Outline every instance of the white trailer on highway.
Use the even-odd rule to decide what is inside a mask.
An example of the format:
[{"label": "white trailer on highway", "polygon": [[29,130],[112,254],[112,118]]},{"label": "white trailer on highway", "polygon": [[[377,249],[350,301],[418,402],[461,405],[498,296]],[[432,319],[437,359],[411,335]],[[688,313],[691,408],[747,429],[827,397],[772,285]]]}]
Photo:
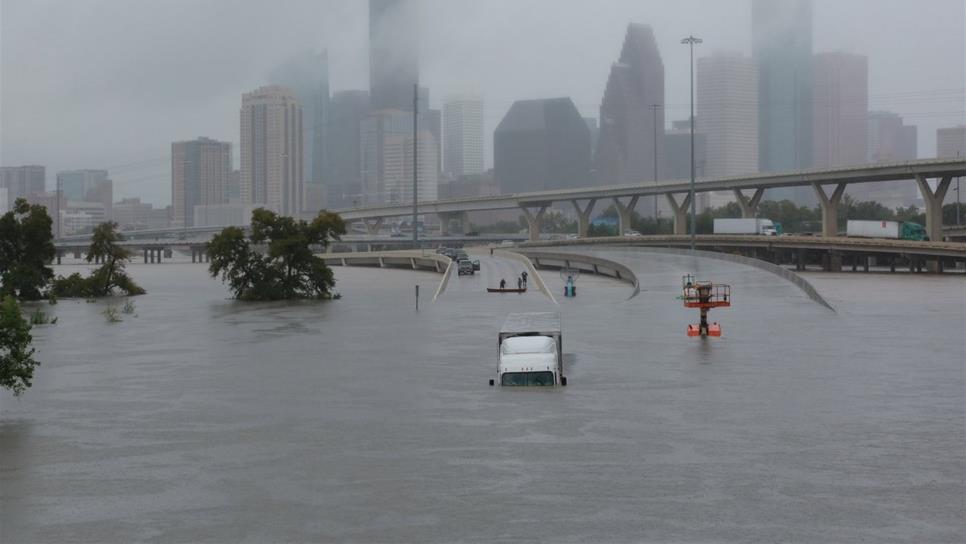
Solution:
[{"label": "white trailer on highway", "polygon": [[[562,333],[559,313],[551,312],[537,312],[535,313],[515,313],[509,314],[499,334],[498,383],[503,386],[567,386],[567,381],[563,374]],[[490,385],[495,385],[496,380],[490,379]]]},{"label": "white trailer on highway", "polygon": [[914,240],[921,241],[928,239],[924,228],[916,223],[880,220],[847,220],[846,235],[850,237],[859,237]]},{"label": "white trailer on highway", "polygon": [[713,234],[757,235],[774,236],[778,234],[777,230],[772,220],[764,218],[715,218],[713,224]]}]

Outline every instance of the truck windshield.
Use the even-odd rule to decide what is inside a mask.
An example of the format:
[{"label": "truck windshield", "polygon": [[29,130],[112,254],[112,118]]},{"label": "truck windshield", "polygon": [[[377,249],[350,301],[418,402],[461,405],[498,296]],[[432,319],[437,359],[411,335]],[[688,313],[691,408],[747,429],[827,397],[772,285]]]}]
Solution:
[{"label": "truck windshield", "polygon": [[554,376],[552,372],[546,371],[542,372],[519,372],[503,373],[501,380],[501,385],[506,386],[554,386]]}]

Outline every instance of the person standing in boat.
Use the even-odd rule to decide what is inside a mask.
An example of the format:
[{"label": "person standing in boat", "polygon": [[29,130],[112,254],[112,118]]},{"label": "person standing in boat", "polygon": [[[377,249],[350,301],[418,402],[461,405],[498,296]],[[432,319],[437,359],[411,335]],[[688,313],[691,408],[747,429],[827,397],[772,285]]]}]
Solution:
[{"label": "person standing in boat", "polygon": [[505,279],[501,279],[500,282],[500,289],[505,289],[506,285],[506,283]]}]

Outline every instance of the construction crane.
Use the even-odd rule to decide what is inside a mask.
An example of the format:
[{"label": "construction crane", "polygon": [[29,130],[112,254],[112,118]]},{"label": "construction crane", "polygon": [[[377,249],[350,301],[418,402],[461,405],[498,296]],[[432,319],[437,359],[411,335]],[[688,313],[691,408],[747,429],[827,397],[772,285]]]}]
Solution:
[{"label": "construction crane", "polygon": [[687,333],[688,337],[699,336],[703,338],[710,336],[721,337],[721,326],[716,322],[708,323],[707,317],[708,311],[712,308],[731,306],[731,297],[730,286],[725,284],[717,284],[707,281],[696,281],[693,275],[689,274],[682,277],[682,288],[683,292],[682,299],[686,308],[698,308],[700,312],[700,321],[697,325],[693,324],[688,325]]}]

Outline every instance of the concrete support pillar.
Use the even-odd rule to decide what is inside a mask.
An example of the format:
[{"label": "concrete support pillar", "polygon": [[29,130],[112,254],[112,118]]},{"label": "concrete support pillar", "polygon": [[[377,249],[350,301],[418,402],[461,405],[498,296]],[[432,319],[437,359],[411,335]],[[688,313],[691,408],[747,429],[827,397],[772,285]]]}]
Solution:
[{"label": "concrete support pillar", "polygon": [[77,250],[76,249],[73,253],[73,256],[75,260],[79,260],[81,257],[81,251]]},{"label": "concrete support pillar", "polygon": [[[469,230],[468,212],[444,212],[437,214],[440,220],[442,236],[450,236],[457,232],[464,236]],[[455,221],[458,225],[454,231],[452,224]]]},{"label": "concrete support pillar", "polygon": [[690,192],[686,194],[683,200],[679,205],[673,193],[666,193],[665,195],[671,208],[674,218],[674,223],[673,234],[680,235],[688,234],[688,212],[690,204],[691,196]]},{"label": "concrete support pillar", "polygon": [[582,207],[577,199],[571,201],[577,213],[578,219],[578,236],[582,238],[587,236],[589,229],[590,222],[593,209],[596,203],[596,199],[589,199],[585,207]]},{"label": "concrete support pillar", "polygon": [[156,263],[155,262],[155,253],[153,249],[149,249],[149,262],[152,264]]},{"label": "concrete support pillar", "polygon": [[148,250],[147,248],[143,248],[143,252],[144,264],[147,264],[148,262]]},{"label": "concrete support pillar", "polygon": [[[363,219],[368,235],[372,236],[377,235],[382,226],[383,222],[383,218],[377,218],[373,220],[367,219]],[[417,228],[414,224],[412,228]]]},{"label": "concrete support pillar", "polygon": [[188,247],[191,253],[191,262],[194,263],[196,262],[196,256],[197,252],[196,248],[192,247]]},{"label": "concrete support pillar", "polygon": [[56,254],[56,260],[58,265],[62,264],[61,263],[62,257],[62,252],[60,251],[59,250]]},{"label": "concrete support pillar", "polygon": [[827,237],[836,237],[838,232],[837,221],[837,211],[839,203],[847,185],[846,183],[837,183],[835,188],[831,196],[827,195],[821,184],[817,183],[811,183],[818,197],[822,212],[822,224],[823,222],[822,236]]},{"label": "concrete support pillar", "polygon": [[205,249],[204,254],[205,262],[208,263],[210,263],[210,254]]},{"label": "concrete support pillar", "polygon": [[757,208],[766,189],[758,187],[750,198],[745,195],[741,189],[733,189],[734,194],[741,209],[743,218],[754,218],[756,213]]},{"label": "concrete support pillar", "polygon": [[[544,215],[549,206],[549,203],[531,203],[520,205],[529,228],[529,241],[538,241],[540,236],[540,226]],[[535,214],[531,209],[536,210]]]},{"label": "concrete support pillar", "polygon": [[631,197],[626,205],[623,204],[620,197],[614,197],[613,201],[619,216],[619,231],[618,235],[622,236],[626,231],[632,229],[632,212],[634,212],[640,196],[636,195]]},{"label": "concrete support pillar", "polygon": [[924,201],[926,218],[926,231],[930,241],[942,241],[942,204],[952,180],[951,176],[941,177],[934,192],[929,186],[927,178],[919,174],[916,179],[918,185]]},{"label": "concrete support pillar", "polygon": [[864,257],[864,264],[863,269],[864,267],[864,272],[869,272],[870,264],[869,260],[870,260],[869,256],[867,255],[865,256]]}]

